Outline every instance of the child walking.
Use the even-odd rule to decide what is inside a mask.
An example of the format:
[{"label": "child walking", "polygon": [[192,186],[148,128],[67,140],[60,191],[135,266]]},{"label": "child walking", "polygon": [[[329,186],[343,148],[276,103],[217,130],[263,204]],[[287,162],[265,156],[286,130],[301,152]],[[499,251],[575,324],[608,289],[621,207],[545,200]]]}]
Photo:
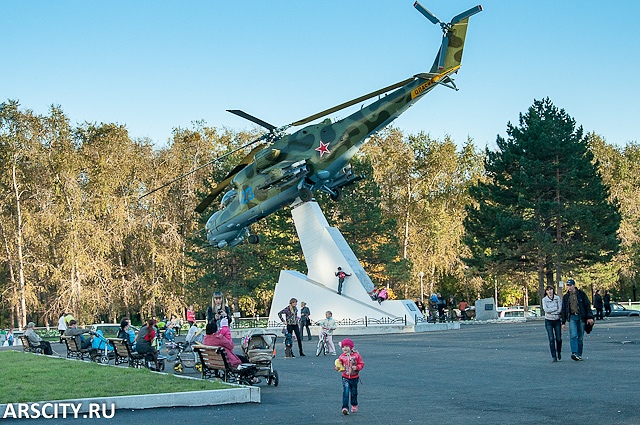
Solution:
[{"label": "child walking", "polygon": [[344,339],[341,343],[342,353],[335,362],[335,370],[342,372],[342,384],[343,388],[342,407],[342,414],[349,415],[349,397],[351,402],[351,412],[354,413],[358,411],[358,402],[357,398],[358,392],[359,372],[364,367],[364,363],[359,353],[354,350],[354,342],[350,339]]}]

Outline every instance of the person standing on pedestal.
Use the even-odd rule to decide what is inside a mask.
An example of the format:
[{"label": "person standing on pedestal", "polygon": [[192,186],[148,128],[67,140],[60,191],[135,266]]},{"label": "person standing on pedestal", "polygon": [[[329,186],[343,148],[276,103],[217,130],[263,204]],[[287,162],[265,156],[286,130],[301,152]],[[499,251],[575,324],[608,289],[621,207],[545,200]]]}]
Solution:
[{"label": "person standing on pedestal", "polygon": [[343,271],[341,267],[337,267],[337,271],[334,275],[338,277],[338,289],[337,291],[338,295],[341,295],[344,281],[347,276],[351,276],[351,274],[349,274]]}]

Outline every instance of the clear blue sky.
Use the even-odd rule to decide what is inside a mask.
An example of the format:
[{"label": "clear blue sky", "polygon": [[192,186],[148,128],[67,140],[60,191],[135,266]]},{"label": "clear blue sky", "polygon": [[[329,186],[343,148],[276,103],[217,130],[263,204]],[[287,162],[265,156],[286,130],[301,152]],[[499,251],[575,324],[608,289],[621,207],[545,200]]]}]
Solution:
[{"label": "clear blue sky", "polygon": [[[44,114],[52,104],[60,105],[73,122],[115,122],[126,125],[132,137],[149,137],[159,146],[166,144],[174,127],[191,127],[192,121],[203,120],[210,126],[241,130],[254,128],[253,124],[227,113],[225,109],[241,109],[277,126],[283,125],[424,71],[428,71],[439,46],[441,32],[412,7],[413,0],[321,1],[268,0],[220,1],[0,1],[0,37],[2,44],[0,75],[0,101],[18,99],[23,107]],[[462,67],[456,79],[458,93],[439,86],[399,118],[394,125],[409,133],[426,132],[441,140],[447,133],[460,145],[470,135],[478,147],[495,147],[496,134],[506,135],[506,122],[518,123],[518,113],[525,112],[535,99],[549,97],[555,105],[566,110],[587,131],[594,131],[610,142],[621,146],[640,139],[640,85],[637,76],[640,65],[639,1],[625,0],[567,2],[554,0],[488,0],[483,3],[484,11],[471,19]],[[424,0],[420,1],[443,21],[476,4],[475,0]],[[330,115],[333,119],[347,116],[347,111]]]}]

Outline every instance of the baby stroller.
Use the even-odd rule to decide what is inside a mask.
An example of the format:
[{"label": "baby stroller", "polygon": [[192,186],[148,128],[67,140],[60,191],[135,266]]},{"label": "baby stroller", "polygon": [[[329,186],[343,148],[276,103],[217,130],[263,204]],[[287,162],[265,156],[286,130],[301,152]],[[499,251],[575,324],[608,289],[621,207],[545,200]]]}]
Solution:
[{"label": "baby stroller", "polygon": [[103,336],[102,330],[97,330],[94,334],[92,339],[92,343],[90,353],[91,360],[100,363],[104,364],[108,364],[110,359],[116,358],[113,351],[114,349],[110,344],[108,340]]},{"label": "baby stroller", "polygon": [[255,364],[257,368],[254,376],[261,376],[266,377],[266,381],[268,385],[278,386],[279,380],[277,371],[273,367],[272,360],[276,354],[276,345],[277,335],[273,333],[267,333],[262,329],[252,329],[243,337],[241,345],[243,350],[244,355],[248,358],[249,362]]},{"label": "baby stroller", "polygon": [[202,366],[191,344],[179,342],[172,342],[166,344],[167,359],[172,362],[175,362],[173,368],[175,373],[182,374],[186,368],[192,368],[198,372],[202,372]]}]

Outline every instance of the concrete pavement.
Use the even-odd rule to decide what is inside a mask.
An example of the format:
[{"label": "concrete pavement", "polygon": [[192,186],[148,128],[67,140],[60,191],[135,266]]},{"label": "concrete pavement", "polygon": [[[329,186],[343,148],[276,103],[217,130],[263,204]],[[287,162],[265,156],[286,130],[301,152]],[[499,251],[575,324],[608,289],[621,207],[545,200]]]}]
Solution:
[{"label": "concrete pavement", "polygon": [[[341,399],[340,375],[332,369],[334,357],[314,357],[315,341],[303,342],[308,356],[284,359],[284,351],[279,344],[274,365],[280,376],[279,387],[261,385],[261,403],[204,407],[117,411],[112,419],[91,419],[97,423],[126,424],[143,421],[154,425],[184,423],[311,424],[340,424],[344,423],[381,424],[437,423],[490,424],[506,423],[529,424],[582,424],[587,423],[640,424],[640,413],[637,403],[640,398],[640,320],[636,318],[616,318],[596,323],[594,331],[585,337],[584,362],[570,361],[569,332],[563,332],[563,361],[551,363],[544,323],[540,320],[526,323],[499,323],[480,325],[463,325],[460,330],[407,334],[353,336],[356,346],[366,363],[359,389],[360,412],[346,416],[340,415]],[[85,419],[68,419],[64,422],[84,423]]]}]

